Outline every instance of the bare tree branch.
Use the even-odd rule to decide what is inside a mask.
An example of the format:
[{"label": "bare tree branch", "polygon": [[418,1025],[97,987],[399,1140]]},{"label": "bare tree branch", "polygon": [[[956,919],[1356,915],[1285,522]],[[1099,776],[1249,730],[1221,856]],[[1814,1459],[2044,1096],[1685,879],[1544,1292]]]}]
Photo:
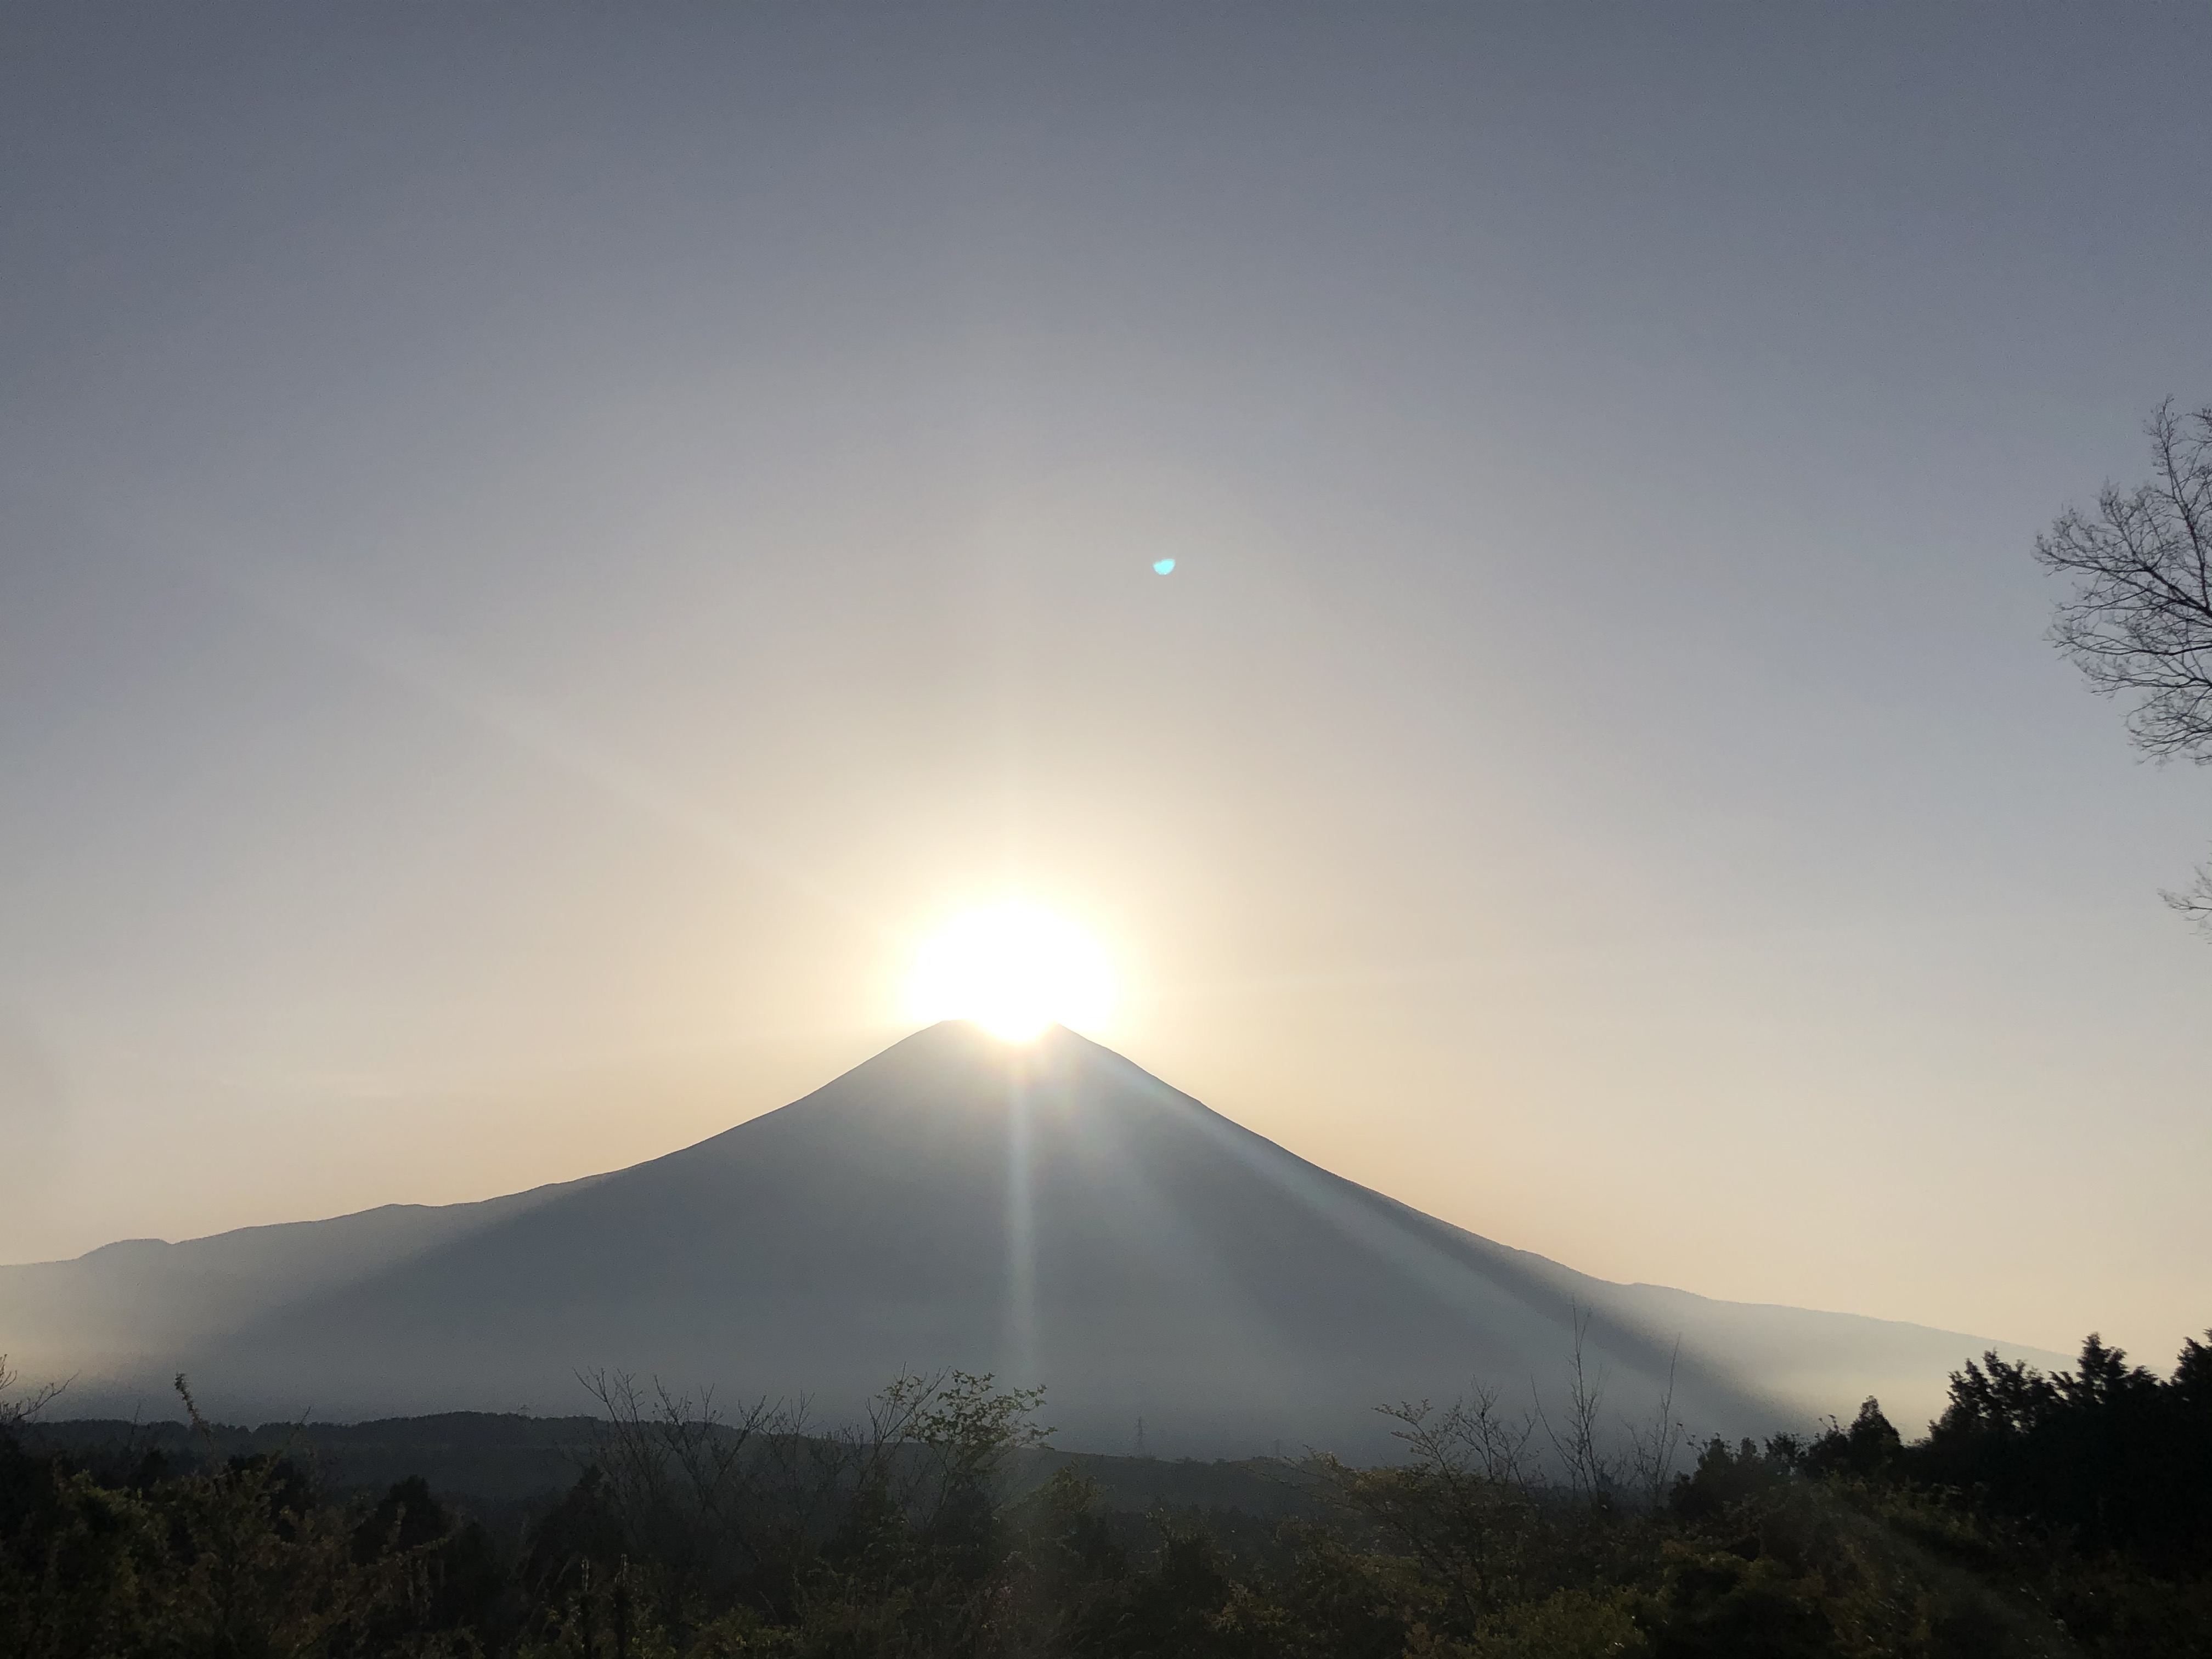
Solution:
[{"label": "bare tree branch", "polygon": [[[2035,543],[2035,556],[2046,570],[2071,580],[2071,591],[2057,607],[2049,635],[2100,695],[2133,699],[2125,720],[2135,745],[2161,763],[2178,758],[2212,764],[2212,406],[2179,414],[2169,398],[2148,422],[2155,477],[2130,489],[2107,483],[2093,514],[2069,507]],[[2165,894],[2167,902],[2212,933],[2212,869],[2207,869],[2187,892]]]},{"label": "bare tree branch", "polygon": [[1687,1436],[1685,1425],[1674,1417],[1674,1398],[1680,1343],[1679,1335],[1671,1352],[1665,1384],[1648,1425],[1631,1424],[1631,1460],[1637,1486],[1651,1510],[1656,1512],[1664,1503],[1673,1480],[1674,1463]]},{"label": "bare tree branch", "polygon": [[2212,939],[2212,866],[2198,870],[2193,885],[2185,890],[2162,890],[2160,896],[2169,907],[2190,918],[2193,924],[2209,939]]},{"label": "bare tree branch", "polygon": [[1609,1505],[1620,1482],[1618,1463],[1602,1449],[1601,1427],[1606,1378],[1601,1366],[1593,1373],[1586,1358],[1586,1338],[1594,1311],[1577,1301],[1570,1300],[1571,1342],[1568,1369],[1566,1397],[1560,1423],[1555,1425],[1538,1397],[1534,1414],[1566,1472],[1570,1488],[1578,1498],[1601,1506]]},{"label": "bare tree branch", "polygon": [[14,1430],[32,1420],[64,1391],[71,1379],[47,1382],[19,1397],[12,1397],[20,1381],[20,1371],[10,1366],[6,1354],[0,1354],[0,1434]]}]

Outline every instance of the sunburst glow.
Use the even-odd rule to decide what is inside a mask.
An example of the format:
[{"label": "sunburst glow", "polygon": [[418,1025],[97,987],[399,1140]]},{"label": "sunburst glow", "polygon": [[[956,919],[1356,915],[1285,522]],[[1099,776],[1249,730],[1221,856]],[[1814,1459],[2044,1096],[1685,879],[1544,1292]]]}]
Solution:
[{"label": "sunburst glow", "polygon": [[909,986],[909,1012],[916,1020],[969,1019],[1010,1042],[1030,1041],[1054,1024],[1096,1028],[1112,1006],[1113,976],[1107,954],[1093,937],[1062,916],[1015,900],[968,911],[955,917],[925,942],[917,954]]}]

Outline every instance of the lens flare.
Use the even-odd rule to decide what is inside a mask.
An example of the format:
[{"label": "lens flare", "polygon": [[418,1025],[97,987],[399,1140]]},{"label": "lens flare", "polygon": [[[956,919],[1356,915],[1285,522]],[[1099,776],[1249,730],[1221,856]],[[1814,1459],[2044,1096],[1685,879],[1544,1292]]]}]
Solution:
[{"label": "lens flare", "polygon": [[917,953],[909,983],[909,1013],[920,1023],[952,1018],[971,1020],[1007,1042],[1031,1041],[1054,1024],[1096,1027],[1112,1006],[1113,978],[1109,961],[1098,942],[1080,927],[1055,914],[1017,900],[963,912],[926,940]]}]

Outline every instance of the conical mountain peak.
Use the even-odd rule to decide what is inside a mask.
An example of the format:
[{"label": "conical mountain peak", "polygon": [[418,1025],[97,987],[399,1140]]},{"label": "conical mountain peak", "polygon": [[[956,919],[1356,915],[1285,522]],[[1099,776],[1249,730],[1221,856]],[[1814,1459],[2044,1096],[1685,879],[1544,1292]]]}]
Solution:
[{"label": "conical mountain peak", "polygon": [[[1941,1376],[1974,1340],[1877,1322],[1754,1309],[1601,1282],[1466,1232],[1327,1172],[1186,1097],[1121,1055],[1062,1027],[1014,1045],[962,1021],[917,1030],[799,1101],[665,1157],[593,1180],[479,1206],[401,1249],[375,1213],[303,1226],[345,1238],[384,1237],[356,1273],[298,1285],[286,1306],[203,1322],[198,1340],[144,1352],[142,1376],[191,1370],[204,1399],[228,1412],[340,1416],[570,1402],[577,1375],[604,1368],[744,1395],[807,1396],[825,1417],[846,1416],[895,1375],[952,1366],[1049,1389],[1050,1415],[1075,1444],[1119,1445],[1140,1416],[1157,1449],[1222,1454],[1288,1443],[1387,1450],[1372,1407],[1398,1398],[1450,1398],[1477,1376],[1516,1389],[1559,1372],[1577,1340],[1609,1376],[1613,1407],[1632,1414],[1674,1380],[1677,1413],[1693,1426],[1745,1433],[1802,1420],[1806,1407],[1832,1409],[1877,1367],[1828,1365],[1849,1379],[1792,1408],[1732,1357],[1758,1352],[1768,1377],[1802,1369],[1812,1320],[1834,1348],[1895,1354],[1897,1365]],[[84,1291],[66,1273],[29,1287],[57,1306]],[[175,1273],[137,1302],[185,1305]],[[123,1273],[87,1261],[55,1268]]]}]

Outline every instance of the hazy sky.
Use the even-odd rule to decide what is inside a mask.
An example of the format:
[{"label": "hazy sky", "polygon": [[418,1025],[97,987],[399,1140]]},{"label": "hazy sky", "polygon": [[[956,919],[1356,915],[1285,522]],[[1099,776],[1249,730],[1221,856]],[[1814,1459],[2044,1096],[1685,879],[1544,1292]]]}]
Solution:
[{"label": "hazy sky", "polygon": [[1098,930],[1127,981],[1102,1041],[1297,1152],[1480,1232],[1601,1274],[2070,1345],[2093,1326],[2159,1362],[2212,1318],[2212,951],[2157,901],[2212,848],[2212,774],[2148,767],[2040,637],[2053,594],[2027,548],[2062,505],[2144,470],[2140,420],[2162,396],[2212,402],[2212,10],[2177,7],[1288,5],[25,6],[0,26],[0,1260],[411,1200],[470,1199],[637,1161],[785,1102],[895,1038],[910,941],[957,905],[1018,888]]}]

